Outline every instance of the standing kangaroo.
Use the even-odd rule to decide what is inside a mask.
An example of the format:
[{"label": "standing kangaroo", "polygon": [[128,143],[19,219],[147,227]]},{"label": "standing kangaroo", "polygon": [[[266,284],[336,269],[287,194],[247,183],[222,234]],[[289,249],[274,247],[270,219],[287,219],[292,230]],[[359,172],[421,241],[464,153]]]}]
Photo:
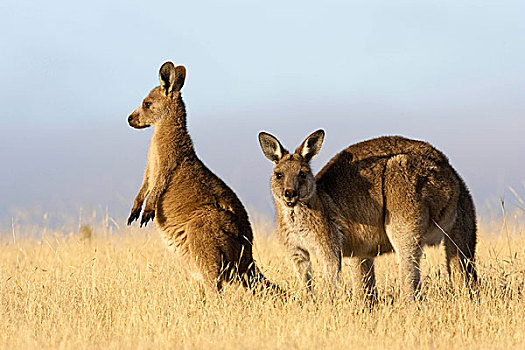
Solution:
[{"label": "standing kangaroo", "polygon": [[268,282],[255,266],[252,255],[253,233],[244,207],[233,191],[203,164],[196,154],[186,126],[186,110],[180,91],[185,81],[186,69],[182,66],[175,67],[173,63],[166,61],[159,70],[160,86],[153,89],[138,108],[128,118],[129,125],[140,130],[153,125],[154,130],[149,149],[147,165],[142,185],[136,197],[128,221],[128,225],[139,218],[144,200],[147,198],[140,226],[147,225],[149,220],[153,220],[170,248],[177,254],[186,265],[193,276],[209,289],[221,290],[223,281],[239,277],[246,287],[257,286],[278,289],[278,287]]},{"label": "standing kangaroo", "polygon": [[293,154],[289,153],[274,136],[263,132],[259,133],[259,141],[264,154],[274,165],[274,173],[271,179],[271,188],[276,208],[276,217],[280,236],[291,256],[296,269],[310,287],[312,271],[310,255],[315,254],[323,267],[325,276],[335,285],[341,268],[341,254],[350,257],[357,294],[375,301],[377,294],[375,286],[374,258],[382,253],[394,251],[398,259],[401,294],[403,299],[413,298],[420,289],[420,261],[423,245],[437,245],[444,239],[448,272],[450,277],[452,263],[462,269],[467,282],[478,281],[474,265],[476,238],[475,210],[472,198],[464,182],[450,164],[446,156],[428,143],[399,137],[382,137],[362,142],[348,147],[333,158],[314,179],[309,162],[320,152],[324,137],[324,130],[318,130],[306,138]]}]

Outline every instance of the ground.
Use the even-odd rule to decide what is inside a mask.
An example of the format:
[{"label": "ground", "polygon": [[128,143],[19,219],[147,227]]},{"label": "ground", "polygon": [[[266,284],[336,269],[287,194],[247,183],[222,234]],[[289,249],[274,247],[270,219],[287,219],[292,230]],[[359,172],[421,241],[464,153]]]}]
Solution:
[{"label": "ground", "polygon": [[284,301],[268,295],[253,296],[235,285],[226,287],[221,297],[203,299],[196,294],[196,288],[163,243],[155,229],[126,228],[118,230],[95,226],[90,233],[73,234],[44,230],[39,238],[24,238],[23,231],[0,237],[0,348],[63,348],[67,349],[122,348],[231,348],[254,349],[299,348],[389,348],[396,349],[419,348],[523,348],[525,344],[525,311],[523,298],[525,275],[525,227],[522,213],[518,212],[504,221],[481,221],[477,256],[480,279],[479,295],[472,297],[461,285],[453,289],[448,288],[442,246],[426,249],[422,262],[423,285],[423,300],[408,305],[396,300],[397,267],[393,254],[377,258],[377,270],[380,301],[371,311],[352,298],[349,271],[344,267],[338,297],[334,302],[320,296],[313,300],[307,297],[293,273],[292,266],[274,235],[271,224],[260,220],[255,225],[255,257],[262,271],[271,279],[297,295],[297,301]]}]

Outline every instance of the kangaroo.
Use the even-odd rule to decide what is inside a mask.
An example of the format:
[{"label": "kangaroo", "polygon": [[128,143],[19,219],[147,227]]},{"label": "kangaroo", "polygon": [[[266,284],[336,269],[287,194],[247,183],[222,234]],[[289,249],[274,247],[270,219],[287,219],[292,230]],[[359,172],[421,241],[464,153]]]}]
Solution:
[{"label": "kangaroo", "polygon": [[142,228],[152,219],[160,231],[169,248],[175,252],[204,290],[222,290],[222,282],[240,278],[244,286],[280,290],[277,286],[271,283],[259,272],[254,263],[252,255],[253,234],[246,210],[234,192],[220,179],[202,163],[196,154],[186,124],[186,109],[180,91],[185,81],[186,71],[184,66],[176,66],[171,62],[166,62],[161,67],[159,73],[160,85],[152,90],[142,103],[128,118],[129,126],[138,129],[154,126],[154,131],[150,144],[147,163],[142,185],[135,199],[128,221],[128,225],[139,218],[144,200],[147,198],[140,224]]},{"label": "kangaroo", "polygon": [[420,261],[423,245],[438,245],[443,239],[446,253],[447,271],[451,276],[451,266],[458,266],[468,283],[477,281],[474,258],[476,243],[476,219],[473,201],[465,183],[451,165],[445,155],[427,143],[396,136],[381,137],[351,145],[330,160],[314,178],[309,162],[320,152],[325,133],[322,129],[310,134],[293,154],[289,153],[274,136],[262,131],[258,136],[263,153],[274,165],[274,172],[271,178],[271,189],[276,209],[276,218],[280,237],[290,254],[296,270],[311,291],[312,267],[310,256],[314,253],[323,267],[325,276],[335,287],[341,268],[342,255],[350,258],[356,295],[374,302],[377,297],[374,268],[374,257],[387,252],[395,252],[399,267],[401,299],[414,299],[420,290]]}]

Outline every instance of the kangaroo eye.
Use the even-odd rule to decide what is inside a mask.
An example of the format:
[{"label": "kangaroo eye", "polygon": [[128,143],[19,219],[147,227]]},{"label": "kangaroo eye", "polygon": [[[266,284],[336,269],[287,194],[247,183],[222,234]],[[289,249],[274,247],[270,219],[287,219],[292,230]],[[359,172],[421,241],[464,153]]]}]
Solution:
[{"label": "kangaroo eye", "polygon": [[304,180],[306,178],[306,174],[302,171],[299,172],[299,177],[303,178]]},{"label": "kangaroo eye", "polygon": [[151,107],[152,103],[150,102],[144,102],[144,106],[146,109]]},{"label": "kangaroo eye", "polygon": [[282,178],[282,174],[277,172],[276,171],[275,176],[277,179],[281,179]]}]

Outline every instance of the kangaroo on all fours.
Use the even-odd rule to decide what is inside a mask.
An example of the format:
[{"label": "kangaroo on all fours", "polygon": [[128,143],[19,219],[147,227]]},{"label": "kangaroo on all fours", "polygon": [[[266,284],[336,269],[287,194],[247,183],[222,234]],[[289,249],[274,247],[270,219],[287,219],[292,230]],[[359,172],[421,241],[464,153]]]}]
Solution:
[{"label": "kangaroo on all fours", "polygon": [[261,286],[279,289],[263,277],[254,264],[252,256],[253,233],[244,207],[236,195],[228,186],[206,167],[196,154],[186,126],[186,110],[180,91],[185,81],[186,69],[182,66],[175,67],[173,63],[166,61],[159,70],[160,85],[152,90],[142,103],[128,118],[129,125],[138,129],[154,126],[154,130],[149,149],[147,164],[142,185],[135,199],[127,225],[139,218],[144,200],[146,201],[141,220],[141,226],[153,220],[170,248],[181,258],[194,278],[202,282],[205,287],[221,291],[222,281],[240,278],[245,286]]},{"label": "kangaroo on all fours", "polygon": [[259,134],[260,145],[266,157],[274,163],[274,172],[271,178],[271,188],[276,208],[276,218],[281,239],[291,255],[296,270],[310,287],[312,276],[311,253],[317,257],[324,270],[324,276],[335,286],[341,267],[341,255],[350,257],[356,294],[375,301],[377,294],[375,286],[374,258],[382,253],[394,251],[398,259],[401,294],[403,299],[413,298],[420,289],[420,263],[423,245],[437,245],[444,240],[449,277],[452,265],[458,266],[469,284],[477,281],[474,259],[476,240],[476,221],[473,200],[464,182],[450,164],[446,156],[428,143],[395,136],[378,138],[358,143],[347,148],[337,155],[314,177],[309,163],[320,151],[324,138],[324,130],[318,130],[307,137],[294,153],[289,153],[274,136],[263,132]]}]

